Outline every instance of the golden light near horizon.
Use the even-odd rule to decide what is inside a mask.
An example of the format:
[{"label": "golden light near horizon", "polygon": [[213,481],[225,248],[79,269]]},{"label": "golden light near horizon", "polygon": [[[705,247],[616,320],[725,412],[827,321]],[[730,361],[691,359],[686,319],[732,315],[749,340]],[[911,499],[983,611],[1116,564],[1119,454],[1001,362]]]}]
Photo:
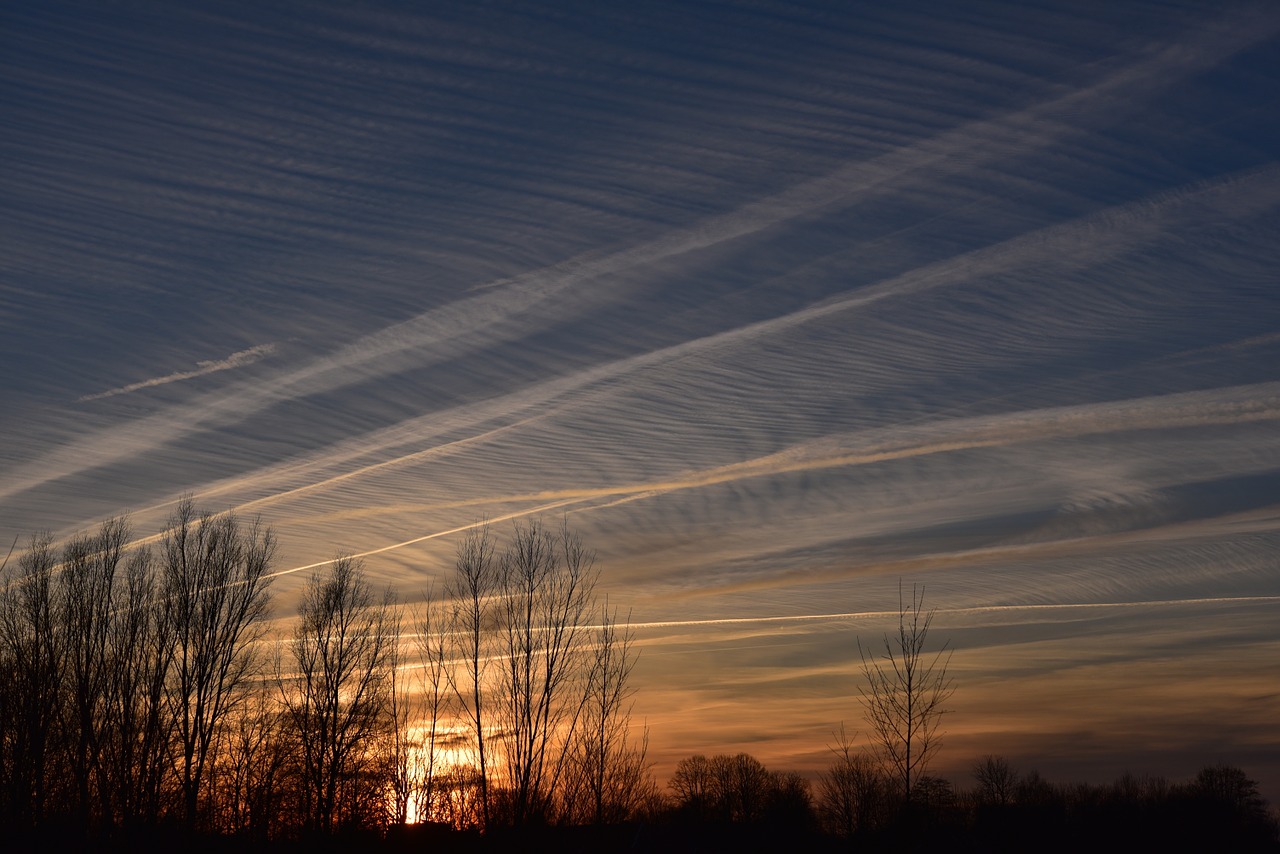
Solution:
[{"label": "golden light near horizon", "polygon": [[[424,780],[429,777],[443,780],[473,771],[476,766],[464,728],[458,723],[437,722],[434,731],[428,723],[408,727],[408,737],[411,745],[409,774],[416,780]],[[407,823],[412,824],[431,821],[448,821],[452,813],[438,804],[426,802],[426,797],[410,797],[407,802]],[[446,789],[442,782],[439,789]]]}]

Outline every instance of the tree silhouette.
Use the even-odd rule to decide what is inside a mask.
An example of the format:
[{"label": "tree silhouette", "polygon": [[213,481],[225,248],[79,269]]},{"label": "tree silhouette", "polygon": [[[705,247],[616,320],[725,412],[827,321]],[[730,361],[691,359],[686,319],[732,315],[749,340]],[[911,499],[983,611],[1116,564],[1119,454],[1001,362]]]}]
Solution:
[{"label": "tree silhouette", "polygon": [[679,807],[687,813],[690,818],[700,821],[704,821],[710,818],[719,798],[716,778],[711,760],[702,754],[696,754],[680,760],[668,785],[675,795]]},{"label": "tree silhouette", "polygon": [[983,805],[1004,807],[1012,803],[1019,780],[1019,776],[1006,759],[999,756],[987,755],[975,763],[972,770],[973,775],[978,784],[977,796]]},{"label": "tree silhouette", "polygon": [[935,612],[923,610],[924,588],[913,588],[910,603],[904,602],[899,584],[899,623],[897,637],[883,636],[883,653],[877,657],[859,645],[865,682],[860,691],[866,719],[888,773],[899,782],[905,802],[910,806],[914,781],[922,775],[940,745],[938,726],[947,710],[944,705],[954,692],[954,684],[947,673],[951,655],[947,642],[931,657],[924,652],[928,633]]},{"label": "tree silhouette", "polygon": [[757,758],[745,753],[733,755],[721,754],[709,758],[700,754],[688,757],[679,762],[668,785],[676,797],[676,807],[687,823],[701,824],[771,826],[792,831],[809,831],[813,824],[812,798],[808,781],[794,773],[770,771]]},{"label": "tree silhouette", "polygon": [[389,726],[390,652],[399,637],[389,592],[378,604],[365,578],[361,563],[347,556],[334,561],[330,573],[311,577],[299,609],[300,619],[289,648],[295,673],[281,676],[282,697],[297,743],[301,764],[300,798],[304,821],[310,829],[331,834],[343,824],[360,821],[371,788],[378,799],[385,796],[379,784],[370,781],[371,767],[378,759],[377,741]]},{"label": "tree silhouette", "polygon": [[606,824],[623,821],[637,809],[643,799],[651,795],[653,788],[646,761],[647,747],[647,727],[638,742],[630,739],[631,699],[634,690],[628,682],[636,661],[633,635],[628,622],[619,624],[616,612],[611,612],[606,601],[600,611],[600,624],[594,631],[594,648],[587,676],[586,694],[575,738],[570,746],[568,769],[561,783],[561,819],[574,823]]},{"label": "tree silhouette", "polygon": [[852,739],[842,725],[836,733],[836,743],[829,748],[836,757],[830,768],[819,776],[819,809],[824,825],[830,832],[846,837],[875,828],[880,822],[886,799],[887,785],[876,761],[868,752],[855,750]]},{"label": "tree silhouette", "polygon": [[269,570],[276,548],[274,533],[255,520],[244,526],[234,514],[198,514],[189,498],[179,504],[163,537],[162,592],[174,649],[168,696],[179,756],[177,764],[187,825],[195,826],[205,772],[227,714],[242,699],[240,695],[255,666],[255,643],[262,634],[262,618],[269,602]]},{"label": "tree silhouette", "polygon": [[405,770],[410,778],[410,803],[419,821],[436,819],[443,789],[441,769],[437,767],[444,752],[442,743],[446,736],[442,725],[448,712],[451,695],[448,684],[450,656],[447,613],[432,591],[427,591],[422,607],[414,617],[420,692],[419,709],[422,716],[420,741],[412,744],[418,752]]},{"label": "tree silhouette", "polygon": [[512,822],[518,826],[546,817],[551,795],[563,770],[564,744],[576,729],[583,706],[587,643],[591,640],[588,622],[595,584],[594,557],[567,528],[554,533],[537,522],[517,526],[499,562],[498,651],[502,695],[496,707],[502,725]]},{"label": "tree silhouette", "polygon": [[492,641],[490,626],[491,597],[497,590],[497,574],[494,557],[494,543],[486,525],[469,531],[457,547],[454,574],[446,590],[451,603],[449,635],[454,639],[460,666],[446,671],[463,720],[472,731],[478,764],[478,814],[483,826],[490,825],[490,806],[486,728],[490,723],[488,674]]},{"label": "tree silhouette", "polygon": [[0,695],[0,797],[8,825],[24,830],[42,823],[49,786],[48,759],[55,751],[66,666],[65,637],[59,633],[59,598],[53,575],[57,561],[50,535],[33,536],[26,552],[21,556],[17,578],[7,579],[0,602],[0,645],[3,649],[3,690]]},{"label": "tree silhouette", "polygon": [[105,729],[102,750],[102,767],[105,810],[126,827],[155,823],[160,813],[166,780],[171,773],[170,744],[174,728],[166,691],[174,661],[172,604],[158,598],[151,551],[138,549],[126,566],[123,592],[113,612],[109,638],[109,673],[102,716],[114,724]]},{"label": "tree silhouette", "polygon": [[[88,830],[95,821],[105,824],[112,822],[109,807],[111,788],[103,758],[104,744],[108,741],[114,722],[101,713],[107,704],[112,672],[118,662],[112,661],[112,641],[118,571],[125,560],[130,531],[126,520],[113,517],[102,524],[96,534],[75,537],[63,548],[62,590],[60,622],[66,651],[67,725],[69,732],[72,813],[80,830]],[[139,552],[134,559],[143,559]]]}]

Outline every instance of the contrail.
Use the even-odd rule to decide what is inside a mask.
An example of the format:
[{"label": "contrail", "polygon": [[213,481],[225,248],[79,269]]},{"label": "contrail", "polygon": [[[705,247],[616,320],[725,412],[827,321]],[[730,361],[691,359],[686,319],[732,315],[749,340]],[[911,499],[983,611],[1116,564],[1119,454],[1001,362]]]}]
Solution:
[{"label": "contrail", "polygon": [[[1239,597],[1211,597],[1120,602],[999,605],[931,609],[938,614],[957,615],[1002,612],[1051,611],[1084,609],[1162,608],[1202,604],[1273,603],[1280,602],[1280,596],[1243,596]],[[780,623],[832,620],[849,620],[899,617],[899,610],[880,610],[815,614],[685,620],[649,621],[629,624],[630,628],[637,629]]]},{"label": "contrail", "polygon": [[274,578],[329,565],[342,558],[362,558],[386,552],[457,533],[463,532],[495,523],[514,519],[549,511],[575,503],[580,499],[567,499],[562,501],[554,502],[537,507],[471,523],[443,531],[436,532],[418,537],[402,542],[350,555],[340,555],[330,559],[271,573],[267,577]]},{"label": "contrail", "polygon": [[198,361],[196,370],[173,373],[163,376],[141,381],[106,391],[80,397],[76,402],[87,402],[129,393],[135,391],[203,376],[209,374],[241,367],[251,364],[275,352],[276,346],[272,343],[267,343],[236,352],[221,360]]}]

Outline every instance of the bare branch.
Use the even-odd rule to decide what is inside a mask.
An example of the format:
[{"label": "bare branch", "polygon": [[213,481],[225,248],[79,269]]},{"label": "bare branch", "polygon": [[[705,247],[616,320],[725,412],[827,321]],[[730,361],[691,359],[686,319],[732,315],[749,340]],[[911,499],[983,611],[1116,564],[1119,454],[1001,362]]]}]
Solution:
[{"label": "bare branch", "polygon": [[910,603],[903,602],[901,583],[899,589],[899,624],[896,638],[885,635],[883,639],[884,652],[877,658],[858,643],[865,683],[860,690],[865,717],[887,772],[900,782],[905,800],[909,805],[913,784],[924,772],[940,745],[939,723],[948,710],[945,706],[955,689],[953,681],[947,674],[952,653],[947,642],[931,658],[925,654],[925,645],[935,612],[923,610],[924,588],[913,588]]}]

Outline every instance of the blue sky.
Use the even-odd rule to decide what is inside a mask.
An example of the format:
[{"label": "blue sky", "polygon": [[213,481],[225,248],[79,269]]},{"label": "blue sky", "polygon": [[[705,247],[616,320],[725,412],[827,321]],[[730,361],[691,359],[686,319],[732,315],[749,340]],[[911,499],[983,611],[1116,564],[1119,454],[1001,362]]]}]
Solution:
[{"label": "blue sky", "polygon": [[0,8],[0,365],[0,535],[69,534],[127,510],[141,539],[155,534],[183,492],[209,508],[261,514],[282,538],[276,611],[287,619],[307,569],[339,552],[361,554],[371,575],[409,598],[448,572],[460,530],[482,519],[566,518],[598,552],[602,588],[640,624],[637,715],[647,720],[660,769],[689,753],[748,750],[776,768],[819,769],[835,727],[858,728],[856,645],[889,627],[900,583],[925,585],[939,640],[951,638],[958,689],[938,767],[960,780],[973,757],[996,751],[1056,778],[1105,779],[1128,767],[1183,777],[1217,759],[1241,763],[1280,797],[1280,512],[1280,10],[1273,3],[818,3],[96,4],[15,2]]}]

